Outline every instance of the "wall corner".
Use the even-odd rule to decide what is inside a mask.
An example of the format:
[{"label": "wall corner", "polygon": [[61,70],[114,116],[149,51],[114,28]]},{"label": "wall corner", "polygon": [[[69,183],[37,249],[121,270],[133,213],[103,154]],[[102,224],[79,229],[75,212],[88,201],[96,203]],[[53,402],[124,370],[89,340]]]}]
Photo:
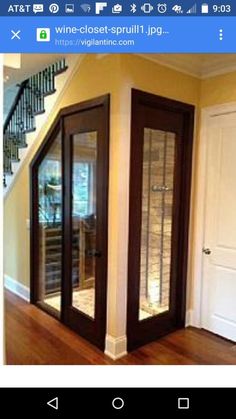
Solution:
[{"label": "wall corner", "polygon": [[112,336],[107,334],[106,336],[105,347],[105,354],[109,357],[114,360],[117,360],[121,358],[126,355],[127,355],[127,337],[123,336],[115,338]]}]

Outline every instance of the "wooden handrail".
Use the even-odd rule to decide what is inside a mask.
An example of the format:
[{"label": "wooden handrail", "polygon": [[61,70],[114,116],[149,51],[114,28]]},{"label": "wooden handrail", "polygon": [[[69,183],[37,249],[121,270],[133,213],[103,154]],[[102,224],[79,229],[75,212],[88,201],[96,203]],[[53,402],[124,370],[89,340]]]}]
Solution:
[{"label": "wooden handrail", "polygon": [[22,96],[23,92],[29,81],[29,79],[27,79],[20,84],[19,89],[12,105],[9,112],[5,122],[4,121],[4,126],[3,133],[4,131],[4,134],[7,129],[9,123],[17,106],[21,96]]}]

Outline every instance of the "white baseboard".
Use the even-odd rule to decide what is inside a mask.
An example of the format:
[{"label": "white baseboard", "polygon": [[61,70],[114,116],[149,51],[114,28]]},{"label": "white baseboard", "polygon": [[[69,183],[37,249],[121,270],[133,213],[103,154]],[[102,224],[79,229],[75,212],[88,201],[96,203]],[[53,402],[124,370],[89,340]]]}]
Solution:
[{"label": "white baseboard", "polygon": [[185,327],[192,326],[194,326],[194,314],[193,310],[187,310],[186,313],[185,323]]},{"label": "white baseboard", "polygon": [[196,328],[201,328],[202,326],[201,320],[198,315],[197,311],[193,309],[189,309],[191,310],[187,310],[186,312],[185,327],[192,326]]},{"label": "white baseboard", "polygon": [[4,275],[4,287],[8,290],[17,295],[23,299],[28,302],[30,301],[30,292],[29,287],[27,287],[9,276],[5,274]]},{"label": "white baseboard", "polygon": [[117,360],[126,355],[127,355],[127,338],[126,336],[118,337],[120,338],[115,338],[110,335],[106,335],[105,354],[114,360]]}]

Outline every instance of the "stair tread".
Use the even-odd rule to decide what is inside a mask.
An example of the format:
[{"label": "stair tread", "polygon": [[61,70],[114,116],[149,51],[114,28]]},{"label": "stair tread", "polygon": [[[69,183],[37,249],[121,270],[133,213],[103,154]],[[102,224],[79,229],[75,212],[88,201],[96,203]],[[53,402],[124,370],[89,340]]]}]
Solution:
[{"label": "stair tread", "polygon": [[34,128],[29,128],[24,130],[23,133],[27,134],[28,133],[35,132],[36,130],[35,126]]},{"label": "stair tread", "polygon": [[35,116],[40,115],[44,113],[45,113],[45,109],[43,109],[39,111],[34,111],[33,114]]},{"label": "stair tread", "polygon": [[56,93],[56,89],[54,89],[54,90],[43,93],[43,96],[46,97],[55,93]]}]

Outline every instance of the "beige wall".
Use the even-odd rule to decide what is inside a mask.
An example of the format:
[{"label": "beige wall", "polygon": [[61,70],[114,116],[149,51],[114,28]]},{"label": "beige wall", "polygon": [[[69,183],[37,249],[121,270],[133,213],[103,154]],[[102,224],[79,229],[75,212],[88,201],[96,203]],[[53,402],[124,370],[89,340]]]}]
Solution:
[{"label": "beige wall", "polygon": [[[112,336],[124,336],[126,332],[126,309],[128,226],[129,180],[130,126],[131,91],[132,87],[195,105],[197,111],[204,106],[236,100],[236,73],[201,81],[196,78],[162,66],[149,60],[133,55],[108,55],[102,56],[86,55],[64,94],[62,99],[40,134],[35,140],[35,145],[30,151],[23,167],[16,179],[13,187],[5,201],[4,236],[5,251],[4,266],[6,274],[25,285],[29,286],[29,232],[26,226],[26,221],[29,217],[29,163],[47,131],[59,109],[65,106],[98,96],[107,93],[111,93],[110,169],[109,194],[109,250],[108,273],[108,333]],[[194,202],[195,180],[197,173],[197,157],[198,153],[197,142],[197,125],[193,162],[192,219],[194,219]],[[191,243],[194,239],[194,231],[191,225]],[[198,121],[198,113],[195,120]]]}]

